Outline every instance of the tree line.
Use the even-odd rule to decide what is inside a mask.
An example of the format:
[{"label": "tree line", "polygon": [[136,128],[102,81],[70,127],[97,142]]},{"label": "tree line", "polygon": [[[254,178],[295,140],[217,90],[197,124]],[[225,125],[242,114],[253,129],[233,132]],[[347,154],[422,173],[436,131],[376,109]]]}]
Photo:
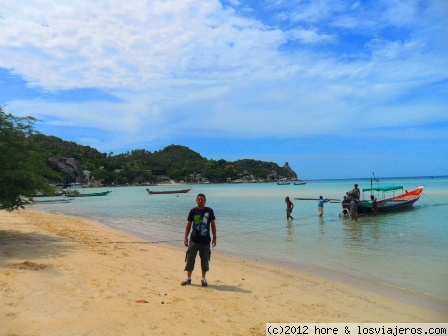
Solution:
[{"label": "tree line", "polygon": [[158,171],[165,171],[171,180],[189,182],[191,175],[200,176],[213,183],[221,183],[241,177],[244,173],[248,173],[258,180],[265,180],[270,177],[285,176],[285,170],[276,163],[249,159],[244,159],[233,161],[208,159],[187,147],[178,145],[170,145],[161,150],[152,152],[142,149],[133,150],[123,154],[103,153],[94,148],[63,140],[57,137],[45,135],[36,131],[33,125],[38,121],[32,117],[19,117],[6,113],[0,105],[0,209],[12,210],[23,206],[22,196],[34,195],[38,192],[51,192],[51,184],[74,182],[68,174],[53,170],[48,163],[48,158],[53,156],[60,157],[73,158],[98,181],[106,185],[115,184],[127,185],[132,184],[157,183],[157,176],[151,172]]}]

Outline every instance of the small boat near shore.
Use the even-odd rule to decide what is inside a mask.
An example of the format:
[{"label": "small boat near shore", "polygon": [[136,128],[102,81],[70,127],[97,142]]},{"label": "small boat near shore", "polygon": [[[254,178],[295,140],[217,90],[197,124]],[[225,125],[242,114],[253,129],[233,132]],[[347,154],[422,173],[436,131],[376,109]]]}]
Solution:
[{"label": "small boat near shore", "polygon": [[[418,201],[423,191],[424,186],[418,186],[417,189],[411,191],[405,190],[403,192],[403,186],[378,186],[380,187],[362,189],[363,195],[365,191],[370,195],[375,192],[382,193],[382,197],[377,200],[377,208],[378,212],[384,212],[402,209],[412,207],[414,203]],[[358,202],[358,213],[372,213],[372,200],[367,200],[363,199]],[[399,194],[395,196],[394,193],[399,191]],[[389,194],[392,193],[392,197],[388,197]]]},{"label": "small boat near shore", "polygon": [[[376,202],[376,212],[386,212],[404,209],[412,207],[414,203],[418,201],[423,191],[424,187],[423,185],[419,185],[415,190],[410,191],[404,190],[403,186],[389,185],[380,186],[378,180],[373,173],[373,175],[370,180],[370,188],[366,188],[362,189],[362,197],[357,184],[354,184],[355,188],[347,192],[342,201],[342,207],[343,209],[340,214],[345,215],[350,208],[350,202],[354,199],[357,204],[357,214],[369,214],[374,213],[373,208]],[[378,183],[377,187],[374,187],[374,182]],[[367,197],[363,196],[367,192]]]},{"label": "small boat near shore", "polygon": [[74,198],[68,197],[51,197],[43,198],[44,197],[30,200],[31,203],[38,204],[46,204],[65,203],[69,203],[74,200]]},{"label": "small boat near shore", "polygon": [[170,190],[159,190],[157,191],[153,190],[149,190],[148,188],[146,189],[149,194],[171,194],[186,193],[190,191],[192,189],[190,188],[186,189]]},{"label": "small boat near shore", "polygon": [[112,191],[107,190],[109,191],[100,192],[90,193],[70,193],[67,195],[70,197],[88,197],[101,196],[105,196],[112,192]]},{"label": "small boat near shore", "polygon": [[295,184],[293,185],[304,185],[308,183],[304,181],[297,181],[293,183]]},{"label": "small boat near shore", "polygon": [[277,185],[290,185],[291,183],[287,178],[283,178],[277,182]]}]

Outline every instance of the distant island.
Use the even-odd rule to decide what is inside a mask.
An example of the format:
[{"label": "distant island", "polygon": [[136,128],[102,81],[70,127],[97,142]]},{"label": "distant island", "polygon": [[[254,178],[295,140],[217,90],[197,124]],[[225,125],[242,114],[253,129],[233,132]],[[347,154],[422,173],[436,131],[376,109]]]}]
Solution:
[{"label": "distant island", "polygon": [[91,186],[146,185],[162,183],[229,183],[238,182],[242,183],[269,182],[285,179],[297,180],[298,176],[287,162],[281,168],[277,163],[248,159],[243,159],[235,161],[217,160],[211,160],[203,157],[198,153],[184,146],[176,145],[170,145],[158,151],[152,152],[142,149],[133,150],[124,154],[102,153],[94,148],[63,140],[54,136],[49,136],[41,134],[34,134],[29,137],[39,150],[45,153],[46,160],[56,174],[50,182],[56,184],[67,186],[79,184]]},{"label": "distant island", "polygon": [[0,105],[0,210],[11,211],[22,208],[34,199],[30,197],[41,195],[57,195],[64,188],[77,186],[90,187],[112,186],[151,185],[162,183],[234,183],[267,182],[285,178],[297,179],[297,175],[287,163],[282,167],[275,163],[248,159],[237,160],[233,162],[224,160],[209,160],[185,146],[171,145],[153,153],[144,149],[133,150],[123,154],[103,153],[89,146],[84,146],[52,136],[48,136],[36,131],[33,124],[38,120],[30,116],[18,117],[5,112]]}]

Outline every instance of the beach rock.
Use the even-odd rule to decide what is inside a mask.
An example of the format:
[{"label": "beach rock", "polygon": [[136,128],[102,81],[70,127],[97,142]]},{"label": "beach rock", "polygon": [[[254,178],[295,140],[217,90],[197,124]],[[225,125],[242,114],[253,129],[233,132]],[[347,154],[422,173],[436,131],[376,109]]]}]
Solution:
[{"label": "beach rock", "polygon": [[68,174],[72,177],[75,182],[80,183],[84,181],[85,177],[81,166],[76,160],[72,158],[56,157],[49,157],[48,162],[53,169],[60,172],[64,172]]},{"label": "beach rock", "polygon": [[289,165],[287,161],[283,167],[285,169],[286,173],[286,177],[291,180],[295,179],[299,179],[298,176],[292,169]]}]

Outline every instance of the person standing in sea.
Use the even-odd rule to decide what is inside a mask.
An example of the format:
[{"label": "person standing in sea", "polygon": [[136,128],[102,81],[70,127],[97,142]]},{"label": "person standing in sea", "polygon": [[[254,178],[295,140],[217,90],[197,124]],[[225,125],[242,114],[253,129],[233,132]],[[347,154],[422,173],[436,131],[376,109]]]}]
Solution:
[{"label": "person standing in sea", "polygon": [[355,199],[360,200],[361,192],[360,194],[360,189],[358,188],[358,184],[354,184],[354,187],[351,192],[352,196],[352,198],[357,198]]},{"label": "person standing in sea", "polygon": [[286,211],[287,219],[295,219],[291,216],[292,210],[293,212],[294,205],[291,201],[289,197],[287,197],[285,198],[286,206]]},{"label": "person standing in sea", "polygon": [[[188,247],[186,254],[186,263],[185,270],[187,273],[187,279],[180,284],[184,286],[191,283],[191,277],[194,267],[197,254],[199,252],[201,263],[202,277],[201,282],[202,286],[207,287],[208,285],[206,278],[206,274],[209,270],[209,262],[211,254],[210,243],[215,247],[217,238],[216,233],[216,228],[215,217],[213,209],[205,206],[206,200],[206,196],[203,194],[198,194],[196,198],[197,207],[192,208],[189,213],[185,230],[184,245]],[[212,233],[213,238],[210,237],[210,228]],[[190,233],[190,239],[188,237]]]},{"label": "person standing in sea", "polygon": [[318,202],[318,207],[319,217],[322,217],[323,216],[323,212],[324,204],[325,203],[329,202],[329,199],[325,198],[324,200],[323,197],[324,196],[320,196]]},{"label": "person standing in sea", "polygon": [[357,204],[358,200],[357,199],[353,197],[350,203],[350,214],[351,220],[353,220],[357,221],[358,217],[357,208]]},{"label": "person standing in sea", "polygon": [[375,195],[371,195],[372,207],[372,212],[374,216],[377,216],[377,199],[373,196]]}]

